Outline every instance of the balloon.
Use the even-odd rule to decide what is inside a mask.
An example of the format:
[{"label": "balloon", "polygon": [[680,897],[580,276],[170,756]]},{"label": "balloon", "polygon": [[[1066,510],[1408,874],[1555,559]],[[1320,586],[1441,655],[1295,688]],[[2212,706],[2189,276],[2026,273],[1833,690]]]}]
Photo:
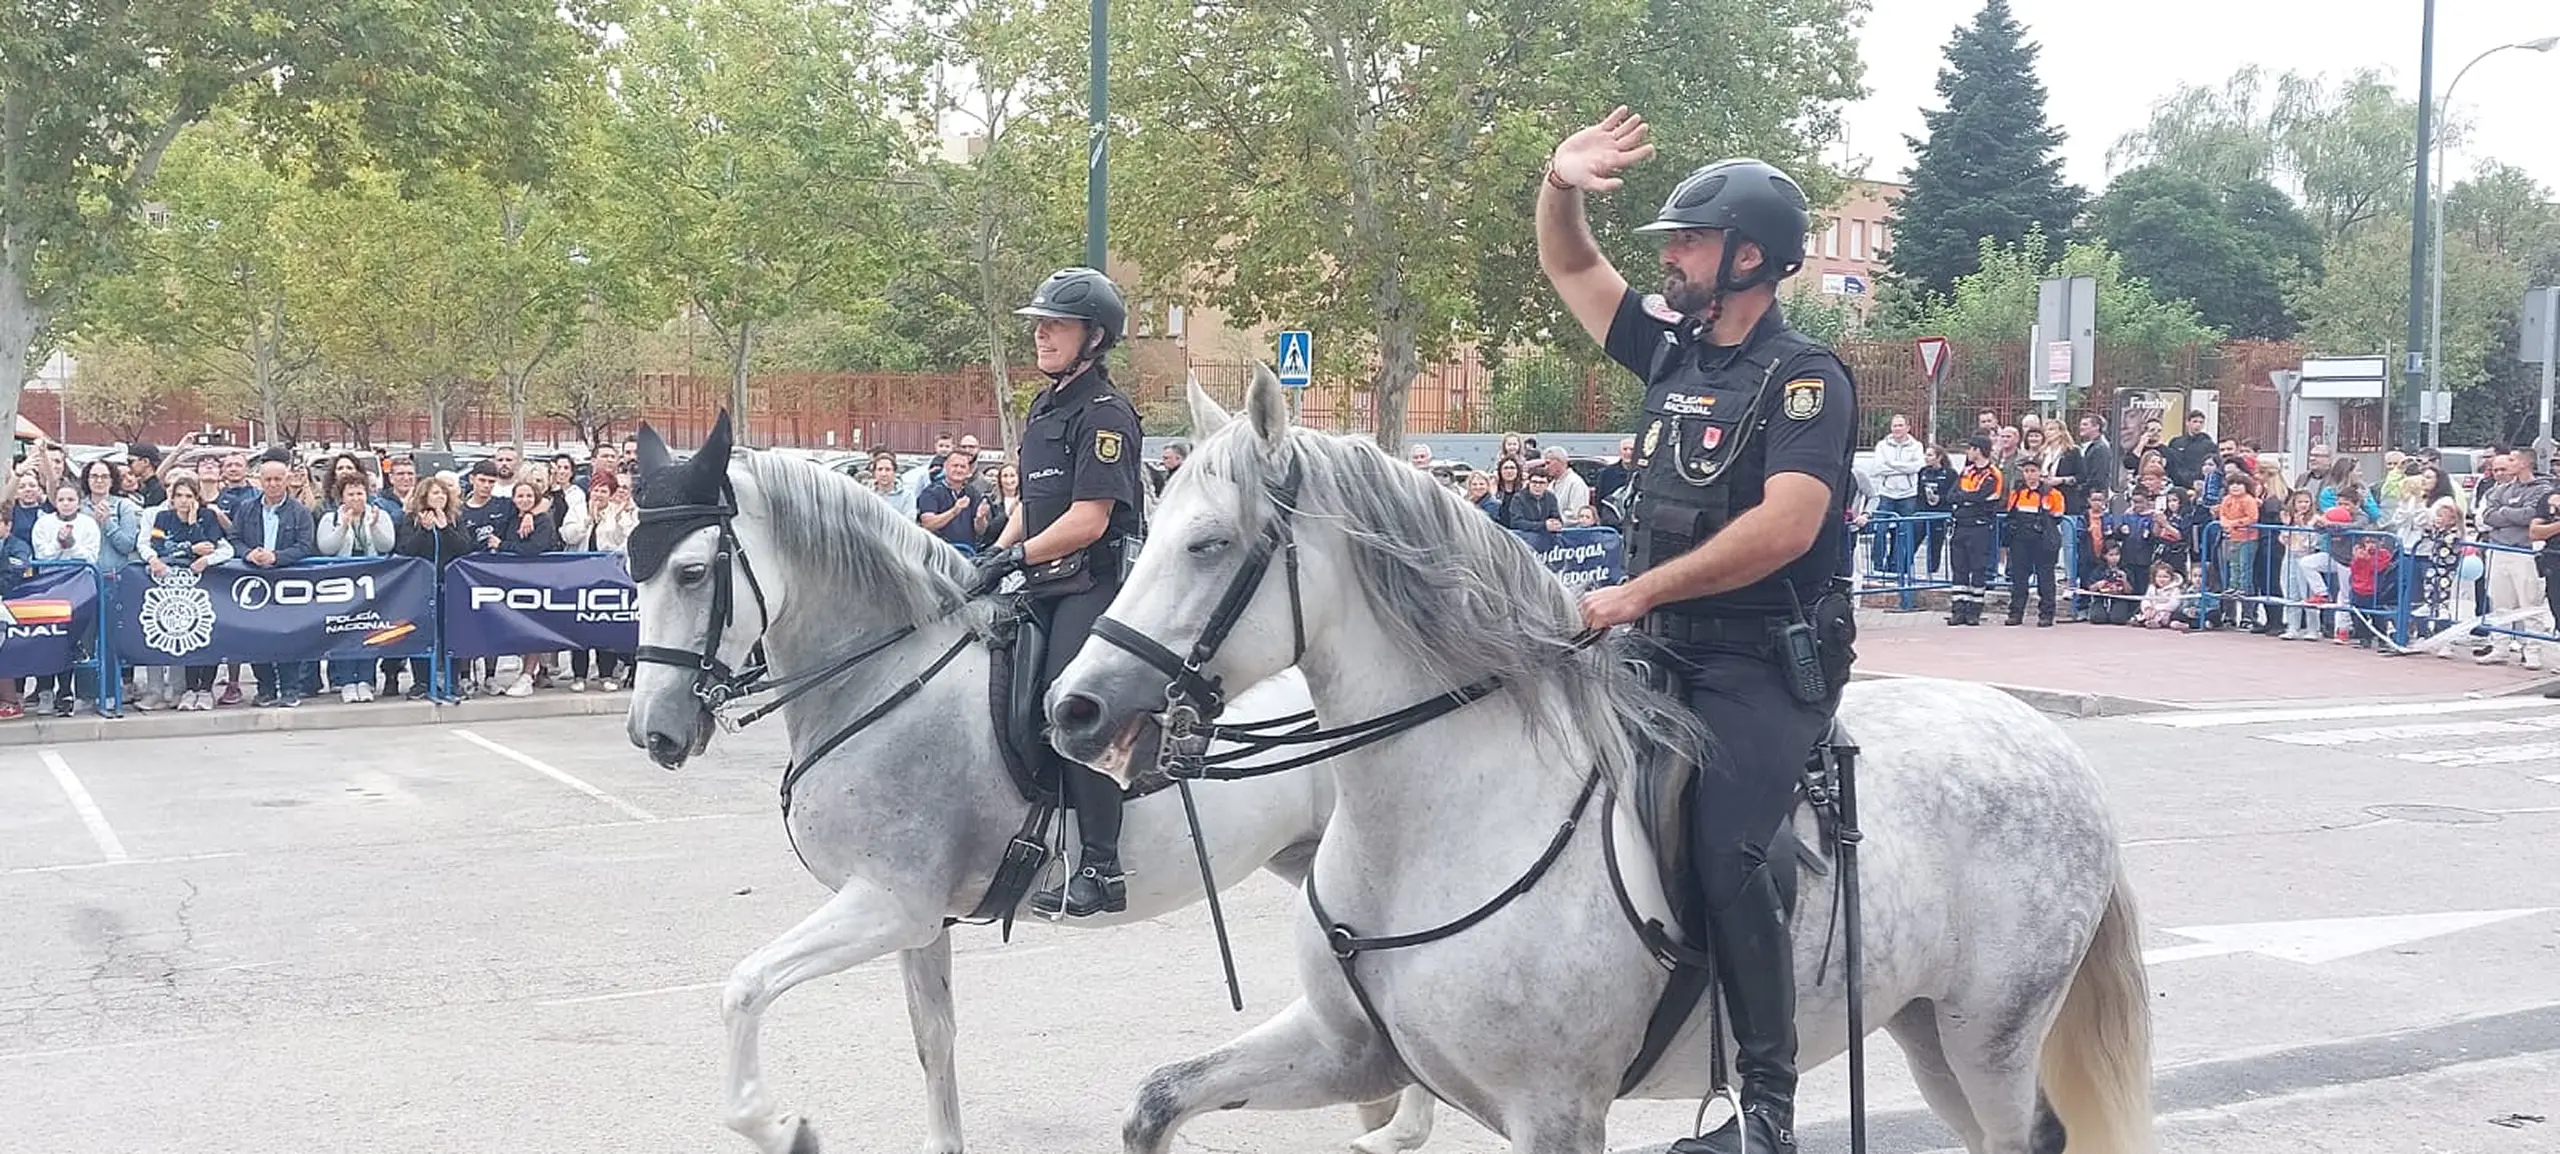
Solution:
[{"label": "balloon", "polygon": [[2485,569],[2483,561],[2477,552],[2466,552],[2459,561],[2457,571],[2459,578],[2464,581],[2476,581],[2483,576]]}]

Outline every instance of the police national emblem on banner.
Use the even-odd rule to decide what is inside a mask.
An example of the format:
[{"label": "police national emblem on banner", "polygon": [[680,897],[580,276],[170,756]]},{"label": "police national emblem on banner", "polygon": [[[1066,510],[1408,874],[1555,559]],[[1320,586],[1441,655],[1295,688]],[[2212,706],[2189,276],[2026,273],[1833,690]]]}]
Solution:
[{"label": "police national emblem on banner", "polygon": [[637,593],[622,556],[592,553],[558,553],[524,556],[501,554],[460,558],[449,565],[443,578],[447,650],[459,658],[573,650],[629,653],[637,648]]}]

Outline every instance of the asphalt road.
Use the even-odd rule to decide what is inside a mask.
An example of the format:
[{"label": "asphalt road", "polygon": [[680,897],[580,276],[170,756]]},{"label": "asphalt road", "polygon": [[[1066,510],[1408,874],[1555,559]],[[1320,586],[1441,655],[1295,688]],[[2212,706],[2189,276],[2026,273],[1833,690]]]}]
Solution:
[{"label": "asphalt road", "polygon": [[[823,897],[784,844],[771,789],[781,756],[769,735],[732,735],[679,775],[656,770],[622,741],[618,719],[588,718],[482,726],[99,743],[0,754],[0,1154],[535,1151],[562,1154],[746,1150],[720,1123],[718,986],[734,961],[788,926]],[[2560,711],[2527,699],[2383,712],[2188,714],[2068,723],[2112,782],[2149,930],[2167,1147],[2186,1152],[2560,1150],[2560,836]],[[1283,947],[1300,909],[1265,877],[1236,890],[1228,905],[1249,1011],[1228,1011],[1203,908],[1110,931],[964,929],[959,937],[960,1072],[971,1149],[991,1153],[1116,1150],[1119,1114],[1144,1070],[1223,1042],[1295,994]],[[833,1150],[912,1151],[923,1139],[920,1086],[894,964],[877,963],[788,995],[769,1019],[765,1068],[781,1099],[815,1117]],[[1356,1132],[1349,1113],[1212,1115],[1186,1131],[1190,1149],[1251,1154],[1337,1149]],[[1879,1034],[1871,1065],[1872,1148],[1881,1154],[1950,1148]],[[1802,1110],[1806,1151],[1846,1149],[1839,1064],[1808,1075]],[[1613,1145],[1638,1149],[1687,1132],[1691,1106],[1629,1102],[1613,1116]],[[1446,1110],[1430,1150],[1492,1152],[1500,1141]]]}]

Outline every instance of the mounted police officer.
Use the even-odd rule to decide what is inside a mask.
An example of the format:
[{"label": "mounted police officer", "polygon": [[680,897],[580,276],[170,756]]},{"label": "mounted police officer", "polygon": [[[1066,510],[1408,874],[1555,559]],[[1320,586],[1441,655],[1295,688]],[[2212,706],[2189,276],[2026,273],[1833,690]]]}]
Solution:
[{"label": "mounted police officer", "polygon": [[1536,222],[1541,264],[1570,311],[1610,355],[1647,382],[1628,523],[1630,581],[1583,596],[1587,627],[1639,623],[1685,681],[1687,700],[1719,741],[1725,765],[1702,780],[1690,819],[1694,868],[1738,1051],[1741,1114],[1717,1132],[1673,1145],[1678,1154],[1738,1154],[1771,1154],[1793,1151],[1792,1104],[1797,1081],[1793,950],[1778,888],[1766,860],[1771,840],[1793,811],[1808,758],[1826,735],[1852,660],[1853,608],[1840,575],[1857,403],[1848,371],[1833,353],[1783,322],[1775,287],[1803,263],[1809,208],[1799,185],[1769,164],[1733,159],[1698,168],[1679,183],[1645,232],[1660,235],[1664,291],[1640,296],[1600,252],[1587,225],[1584,193],[1619,188],[1619,173],[1653,154],[1642,119],[1622,108],[1559,144],[1541,187]]},{"label": "mounted police officer", "polygon": [[[1127,310],[1117,286],[1100,271],[1075,266],[1052,274],[1017,315],[1033,317],[1037,365],[1053,382],[1036,397],[1023,428],[1018,462],[1023,516],[1011,519],[991,551],[978,557],[982,588],[991,588],[1008,573],[1024,570],[1031,608],[1048,639],[1038,685],[1020,691],[1039,694],[1074,657],[1121,587],[1123,547],[1134,548],[1141,530],[1141,424],[1134,406],[1111,383],[1102,359],[1125,332]],[[1032,895],[1031,904],[1039,914],[1081,917],[1126,909],[1126,884],[1118,859],[1122,794],[1108,776],[1050,753],[1076,814],[1082,847],[1077,869],[1065,885]]]}]

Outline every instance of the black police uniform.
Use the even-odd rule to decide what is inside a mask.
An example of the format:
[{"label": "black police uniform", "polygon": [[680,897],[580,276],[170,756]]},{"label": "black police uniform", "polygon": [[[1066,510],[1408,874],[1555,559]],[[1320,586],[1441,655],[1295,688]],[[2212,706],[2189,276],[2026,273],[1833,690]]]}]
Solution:
[{"label": "black police uniform", "polygon": [[[1627,292],[1620,303],[1606,342],[1612,358],[1646,379],[1645,424],[1639,429],[1630,535],[1630,570],[1640,573],[1683,554],[1762,501],[1767,479],[1781,472],[1808,473],[1831,488],[1823,522],[1811,547],[1773,574],[1740,590],[1663,605],[1642,622],[1683,676],[1688,702],[1717,739],[1726,761],[1691,811],[1693,858],[1736,1036],[1745,1110],[1774,1107],[1780,1132],[1789,1125],[1794,1087],[1793,952],[1776,885],[1766,866],[1767,848],[1796,805],[1796,790],[1815,746],[1825,737],[1847,678],[1856,628],[1846,581],[1841,580],[1856,414],[1853,380],[1837,356],[1787,325],[1774,302],[1739,347],[1714,346],[1659,299]],[[1799,621],[1812,628],[1819,668],[1797,670],[1782,631]]]},{"label": "black police uniform", "polygon": [[[1056,564],[1033,565],[1026,574],[1031,609],[1049,639],[1040,679],[1044,690],[1078,653],[1099,617],[1121,589],[1122,549],[1141,533],[1141,422],[1131,402],[1115,389],[1099,362],[1041,392],[1032,405],[1022,435],[1018,466],[1026,542],[1056,522],[1079,500],[1113,500],[1109,527],[1101,539],[1083,551],[1081,567],[1070,573],[1043,579]],[[1116,875],[1121,806],[1119,786],[1097,771],[1057,757],[1068,795],[1078,815],[1086,867],[1108,865],[1102,872]]]}]

